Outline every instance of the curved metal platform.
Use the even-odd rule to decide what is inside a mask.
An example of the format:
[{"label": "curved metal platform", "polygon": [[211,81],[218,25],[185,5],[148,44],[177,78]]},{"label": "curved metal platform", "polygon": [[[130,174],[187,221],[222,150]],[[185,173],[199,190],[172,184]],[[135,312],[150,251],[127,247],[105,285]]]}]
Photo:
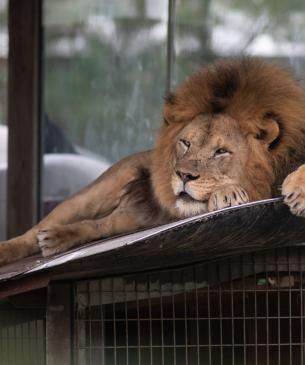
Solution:
[{"label": "curved metal platform", "polygon": [[254,202],[239,206],[197,216],[143,231],[106,240],[96,241],[55,257],[46,259],[36,256],[0,268],[0,282],[15,281],[25,277],[37,277],[42,275],[50,280],[77,279],[98,276],[106,276],[167,268],[192,264],[197,262],[218,260],[235,255],[281,247],[305,245],[305,220],[292,215],[287,207],[282,203],[281,198]]},{"label": "curved metal platform", "polygon": [[209,261],[240,254],[277,247],[305,245],[305,220],[292,215],[287,207],[282,203],[281,198],[267,200],[249,203],[241,206],[226,209],[186,219],[162,226],[123,236],[91,243],[55,257],[44,259],[38,256],[32,257],[1,268],[0,273],[0,282],[40,273],[47,273],[54,279],[78,278],[96,275],[102,276],[172,267],[203,261]]}]

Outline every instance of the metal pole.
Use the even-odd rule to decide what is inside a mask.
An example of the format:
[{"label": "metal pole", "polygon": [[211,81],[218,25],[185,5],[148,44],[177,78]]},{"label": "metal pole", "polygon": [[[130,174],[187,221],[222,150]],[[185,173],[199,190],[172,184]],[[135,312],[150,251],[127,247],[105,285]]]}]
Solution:
[{"label": "metal pole", "polygon": [[175,50],[174,43],[175,21],[175,14],[176,0],[169,0],[168,5],[168,21],[167,44],[167,61],[166,84],[166,93],[169,93],[171,89],[173,81],[174,73],[174,66]]}]

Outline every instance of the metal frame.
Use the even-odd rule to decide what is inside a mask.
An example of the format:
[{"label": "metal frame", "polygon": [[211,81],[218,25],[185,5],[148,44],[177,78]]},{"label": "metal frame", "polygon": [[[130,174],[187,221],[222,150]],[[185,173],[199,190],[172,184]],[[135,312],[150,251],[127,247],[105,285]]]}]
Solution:
[{"label": "metal frame", "polygon": [[168,94],[171,90],[174,76],[174,68],[175,50],[174,45],[175,23],[175,18],[176,0],[168,0],[168,17],[167,40],[167,46],[166,79],[166,91]]},{"label": "metal frame", "polygon": [[42,0],[29,0],[25,1],[9,0],[9,48],[8,71],[8,122],[9,130],[8,153],[7,202],[7,234],[9,238],[24,232],[36,223],[40,215],[40,199],[41,143],[41,129],[42,77],[41,66],[42,44]]}]

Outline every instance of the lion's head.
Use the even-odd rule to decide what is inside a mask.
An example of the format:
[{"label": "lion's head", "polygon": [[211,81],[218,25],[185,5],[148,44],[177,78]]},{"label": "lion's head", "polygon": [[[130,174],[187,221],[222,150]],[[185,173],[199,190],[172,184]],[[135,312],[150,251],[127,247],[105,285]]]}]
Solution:
[{"label": "lion's head", "polygon": [[165,123],[160,132],[153,158],[152,177],[154,191],[162,207],[176,217],[188,216],[208,211],[207,202],[212,192],[228,185],[238,185],[242,187],[238,194],[248,194],[250,201],[267,198],[280,193],[278,189],[284,177],[293,169],[304,162],[305,152],[305,99],[304,92],[295,80],[285,71],[273,65],[257,59],[244,58],[219,61],[195,74],[188,79],[173,93],[166,98],[164,109]]}]

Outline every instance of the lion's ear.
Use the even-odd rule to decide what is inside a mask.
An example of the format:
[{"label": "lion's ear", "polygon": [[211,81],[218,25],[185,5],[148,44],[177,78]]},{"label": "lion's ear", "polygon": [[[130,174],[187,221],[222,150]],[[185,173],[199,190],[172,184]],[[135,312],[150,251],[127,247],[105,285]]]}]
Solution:
[{"label": "lion's ear", "polygon": [[170,121],[165,117],[167,116],[163,115],[163,121],[165,125],[169,125],[170,123]]},{"label": "lion's ear", "polygon": [[268,120],[260,130],[256,137],[258,139],[262,141],[268,145],[269,146],[279,137],[280,133],[280,128],[278,123],[274,120]]},{"label": "lion's ear", "polygon": [[173,111],[176,101],[176,95],[172,92],[170,92],[165,95],[164,100],[165,101],[163,109],[163,116],[164,124],[167,125],[171,124],[174,120],[174,115]]},{"label": "lion's ear", "polygon": [[163,119],[164,125],[168,125],[171,124],[171,120],[170,119],[166,114],[167,113],[163,113]]},{"label": "lion's ear", "polygon": [[197,115],[201,113],[199,108],[198,110],[198,105],[189,98],[184,98],[180,96],[178,92],[169,92],[164,98],[165,102],[163,108],[163,117],[166,126],[173,123],[190,121]]}]

